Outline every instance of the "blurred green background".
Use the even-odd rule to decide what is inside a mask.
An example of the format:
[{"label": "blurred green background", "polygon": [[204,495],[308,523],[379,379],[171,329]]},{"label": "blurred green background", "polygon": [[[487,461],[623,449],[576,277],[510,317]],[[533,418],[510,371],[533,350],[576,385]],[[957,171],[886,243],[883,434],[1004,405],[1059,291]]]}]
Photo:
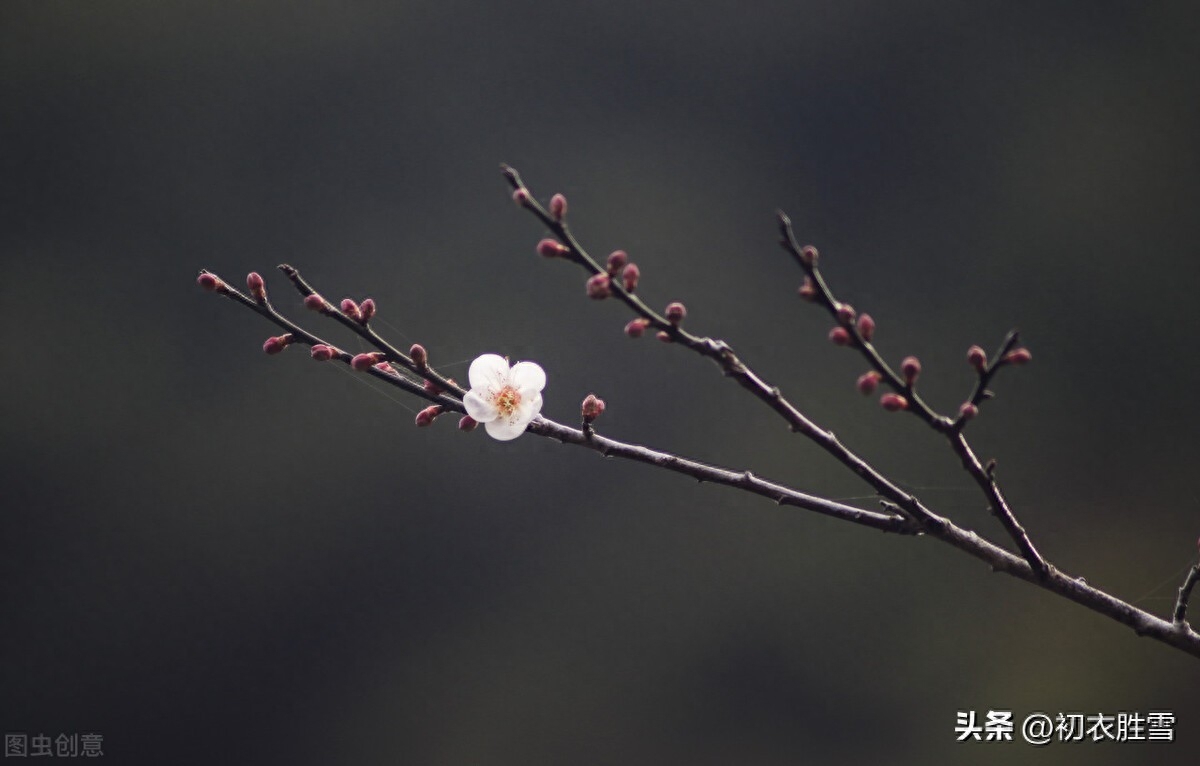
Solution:
[{"label": "blurred green background", "polygon": [[[473,764],[1194,763],[1200,725],[1197,661],[929,541],[898,539],[531,437],[507,444],[457,432],[450,417],[422,431],[411,426],[415,405],[296,350],[268,359],[259,348],[273,327],[194,286],[202,266],[239,283],[251,268],[265,273],[281,308],[299,303],[272,268],[291,261],[330,297],[375,297],[383,329],[399,343],[424,342],[437,365],[462,379],[470,358],[487,351],[536,360],[549,372],[545,415],[570,422],[590,390],[608,400],[603,432],[743,469],[837,498],[869,491],[697,356],[648,340],[625,339],[621,306],[587,301],[580,270],[534,256],[540,226],[512,205],[497,164],[514,164],[541,198],[564,191],[576,231],[597,256],[623,247],[643,269],[642,294],[654,305],[686,300],[691,330],[724,338],[809,413],[940,511],[1000,541],[1001,533],[941,442],[912,418],[890,416],[852,390],[862,361],[824,341],[829,319],[794,297],[800,274],[775,243],[774,209],[787,209],[841,297],[874,314],[886,356],[921,355],[928,399],[952,411],[971,385],[963,351],[1019,325],[1036,362],[1003,376],[972,435],[1043,552],[1062,569],[1165,615],[1200,534],[1195,296],[1200,184],[1200,28],[1194,3],[587,2],[5,2],[0,9],[0,229],[4,424],[0,455],[0,728],[7,732],[101,732],[110,763]],[[1171,710],[1178,716],[1175,744],[956,744],[955,711],[1088,712]],[[353,341],[314,319],[316,329],[353,348]]]}]

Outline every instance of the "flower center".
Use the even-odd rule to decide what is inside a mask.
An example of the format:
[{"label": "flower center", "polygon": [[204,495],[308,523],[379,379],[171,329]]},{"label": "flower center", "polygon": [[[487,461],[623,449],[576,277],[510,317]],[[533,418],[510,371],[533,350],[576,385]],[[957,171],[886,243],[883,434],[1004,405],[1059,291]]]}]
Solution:
[{"label": "flower center", "polygon": [[494,399],[494,404],[502,415],[507,418],[511,416],[515,409],[520,405],[521,397],[517,389],[511,386],[505,386],[496,395]]}]

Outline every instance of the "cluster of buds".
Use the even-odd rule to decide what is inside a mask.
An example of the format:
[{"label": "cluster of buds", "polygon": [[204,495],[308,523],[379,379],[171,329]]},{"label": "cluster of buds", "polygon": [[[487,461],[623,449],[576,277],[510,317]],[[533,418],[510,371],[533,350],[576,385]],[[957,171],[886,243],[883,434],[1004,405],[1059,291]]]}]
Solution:
[{"label": "cluster of buds", "polygon": [[352,320],[362,325],[367,325],[376,312],[376,305],[372,298],[368,298],[359,303],[349,298],[346,298],[341,301],[340,308],[343,314]]}]

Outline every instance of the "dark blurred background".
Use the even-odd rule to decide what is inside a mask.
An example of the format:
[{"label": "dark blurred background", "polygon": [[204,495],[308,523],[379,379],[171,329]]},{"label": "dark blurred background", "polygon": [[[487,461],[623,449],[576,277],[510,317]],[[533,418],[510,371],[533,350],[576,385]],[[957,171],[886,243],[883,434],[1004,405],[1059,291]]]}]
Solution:
[{"label": "dark blurred background", "polygon": [[[545,415],[572,422],[589,390],[609,401],[603,431],[848,499],[870,492],[698,356],[623,334],[623,308],[586,300],[581,271],[534,255],[539,224],[513,206],[497,165],[516,165],[539,196],[567,193],[576,231],[597,256],[624,247],[643,269],[642,294],[654,305],[686,300],[692,330],[725,338],[805,410],[940,511],[1000,541],[1004,538],[944,445],[913,418],[887,415],[852,389],[862,361],[825,341],[829,319],[794,297],[800,273],[775,243],[774,209],[788,210],[841,296],[875,315],[886,356],[921,355],[928,399],[952,411],[971,384],[963,353],[1019,325],[1035,364],[1006,373],[972,434],[1042,551],[1061,568],[1163,615],[1195,554],[1200,514],[1195,298],[1200,172],[1200,32],[1194,3],[826,2],[357,3],[5,2],[0,9],[0,228],[4,427],[0,453],[0,728],[9,733],[101,732],[108,763],[439,764],[1194,763],[1200,725],[1197,661],[930,541],[898,539],[529,436],[505,445],[452,427],[413,428],[414,403],[296,350],[268,359],[260,348],[273,326],[194,285],[200,267],[240,283],[249,269],[264,272],[282,309],[299,303],[272,267],[291,261],[332,298],[374,296],[383,329],[398,343],[424,342],[436,364],[462,380],[470,358],[487,351],[536,360],[549,372]],[[956,744],[955,711],[1090,712],[1169,710],[1177,715],[1175,744]],[[317,330],[352,348],[355,342],[303,312]]]}]

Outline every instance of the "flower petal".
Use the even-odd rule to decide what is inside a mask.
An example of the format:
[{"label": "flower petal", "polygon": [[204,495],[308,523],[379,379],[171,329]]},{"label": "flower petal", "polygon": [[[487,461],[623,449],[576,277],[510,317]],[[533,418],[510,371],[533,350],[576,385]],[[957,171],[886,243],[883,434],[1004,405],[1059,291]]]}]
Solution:
[{"label": "flower petal", "polygon": [[523,434],[529,421],[517,422],[515,418],[497,419],[485,423],[484,426],[488,434],[495,439],[502,441],[506,441],[514,439]]},{"label": "flower petal", "polygon": [[468,376],[472,389],[481,392],[488,391],[497,392],[507,383],[510,372],[508,362],[501,356],[494,354],[483,354],[474,360],[469,369]]},{"label": "flower petal", "polygon": [[546,375],[543,369],[536,363],[523,360],[512,367],[508,377],[509,383],[524,393],[528,392],[530,394],[542,391],[546,384]]},{"label": "flower petal", "polygon": [[513,414],[513,417],[522,422],[527,423],[540,413],[543,403],[543,397],[539,394],[535,394],[530,397],[523,397],[522,402]]},{"label": "flower petal", "polygon": [[495,405],[483,398],[474,391],[470,391],[463,398],[463,403],[468,415],[475,420],[482,423],[488,423],[495,420],[498,416],[499,412]]}]

